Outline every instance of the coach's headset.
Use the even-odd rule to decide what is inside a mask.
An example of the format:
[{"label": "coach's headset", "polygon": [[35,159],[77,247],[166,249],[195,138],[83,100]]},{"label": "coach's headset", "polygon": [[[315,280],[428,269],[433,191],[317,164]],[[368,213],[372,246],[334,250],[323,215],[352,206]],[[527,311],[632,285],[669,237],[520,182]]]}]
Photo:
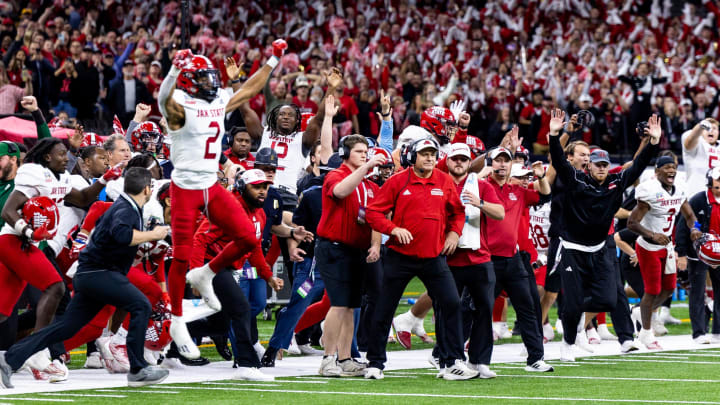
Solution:
[{"label": "coach's headset", "polygon": [[715,167],[709,169],[706,174],[706,178],[707,180],[706,184],[707,188],[713,188],[713,174],[714,170],[719,180],[720,180],[720,167]]},{"label": "coach's headset", "polygon": [[[338,143],[338,156],[345,160],[349,158],[351,152],[351,148],[346,145],[346,141],[351,135],[346,135],[341,138]],[[364,137],[368,144],[368,150],[374,147],[376,147],[376,143],[374,139],[368,137]]]},{"label": "coach's headset", "polygon": [[421,144],[430,141],[435,149],[435,156],[437,160],[439,157],[439,151],[440,147],[437,141],[431,137],[428,137],[417,140],[406,146],[401,149],[401,154],[400,158],[402,167],[407,167],[411,166],[415,164],[417,160],[418,148]]}]

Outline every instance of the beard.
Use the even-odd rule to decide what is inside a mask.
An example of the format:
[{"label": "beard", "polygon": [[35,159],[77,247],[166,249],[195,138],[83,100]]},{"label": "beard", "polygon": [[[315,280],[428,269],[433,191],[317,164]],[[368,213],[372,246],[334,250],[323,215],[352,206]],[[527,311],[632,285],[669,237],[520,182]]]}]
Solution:
[{"label": "beard", "polygon": [[0,170],[0,181],[8,181],[12,175],[14,168],[12,164],[7,164],[6,166],[1,169]]},{"label": "beard", "polygon": [[249,206],[253,208],[258,209],[263,208],[264,204],[264,200],[260,200],[252,197],[246,192],[243,193],[243,198],[248,205]]}]

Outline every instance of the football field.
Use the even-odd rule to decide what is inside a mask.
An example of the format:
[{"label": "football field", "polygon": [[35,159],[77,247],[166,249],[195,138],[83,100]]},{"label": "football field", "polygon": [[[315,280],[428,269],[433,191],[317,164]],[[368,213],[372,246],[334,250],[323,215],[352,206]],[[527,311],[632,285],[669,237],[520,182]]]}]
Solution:
[{"label": "football field", "polygon": [[[668,326],[671,334],[657,339],[666,350],[650,352],[645,350],[619,356],[619,344],[610,340],[595,346],[595,354],[578,350],[578,360],[573,363],[559,362],[559,336],[546,345],[546,361],[555,367],[555,373],[529,373],[524,371],[524,358],[519,337],[498,341],[495,347],[491,367],[499,376],[492,380],[447,381],[436,378],[436,370],[427,363],[431,347],[413,336],[413,350],[401,350],[397,344],[388,344],[388,361],[384,380],[366,380],[362,378],[325,378],[316,376],[321,357],[288,356],[276,362],[276,368],[262,370],[276,376],[276,381],[265,383],[232,380],[233,370],[230,362],[218,361],[219,357],[212,346],[202,348],[203,355],[214,361],[208,366],[171,369],[169,378],[163,384],[135,389],[127,388],[125,375],[112,375],[102,370],[85,370],[81,368],[84,361],[83,350],[73,352],[70,376],[67,382],[56,384],[33,380],[28,372],[20,372],[13,376],[14,390],[0,390],[0,404],[57,403],[90,404],[202,404],[327,404],[350,403],[374,404],[461,403],[489,403],[528,404],[532,403],[685,404],[720,404],[720,345],[697,345],[691,340],[687,308],[681,301],[672,308],[673,315],[683,320],[682,325]],[[262,340],[266,340],[272,332],[274,321],[258,321]],[[419,295],[423,288],[414,282],[409,287],[407,296]],[[434,328],[429,316],[425,326],[429,333]],[[515,315],[510,308],[508,314],[510,326]],[[398,312],[405,312],[409,305],[400,305]]]}]

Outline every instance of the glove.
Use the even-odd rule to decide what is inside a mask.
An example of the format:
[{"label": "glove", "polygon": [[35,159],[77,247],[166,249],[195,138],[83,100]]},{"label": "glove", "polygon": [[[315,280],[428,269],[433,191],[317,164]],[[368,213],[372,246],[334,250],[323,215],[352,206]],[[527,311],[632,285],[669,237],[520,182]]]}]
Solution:
[{"label": "glove", "polygon": [[167,291],[162,293],[161,301],[167,306],[170,304],[170,297]]},{"label": "glove", "polygon": [[52,239],[53,235],[49,233],[47,223],[32,231],[32,240],[36,242],[39,242],[48,239]]},{"label": "glove", "polygon": [[110,181],[115,180],[121,177],[123,172],[124,162],[122,162],[113,167],[105,172],[105,173],[99,181],[103,184],[107,184]]},{"label": "glove", "polygon": [[183,49],[176,52],[173,59],[172,64],[177,68],[181,70],[190,68],[192,64],[192,59],[194,55],[190,49]]},{"label": "glove", "polygon": [[69,256],[72,260],[77,260],[79,256],[80,251],[82,251],[86,247],[87,243],[87,236],[78,232],[77,238],[74,241],[72,247],[70,251]]},{"label": "glove", "polygon": [[273,51],[273,55],[279,59],[280,58],[284,55],[285,50],[287,49],[288,45],[286,41],[282,39],[277,39],[272,43]]}]

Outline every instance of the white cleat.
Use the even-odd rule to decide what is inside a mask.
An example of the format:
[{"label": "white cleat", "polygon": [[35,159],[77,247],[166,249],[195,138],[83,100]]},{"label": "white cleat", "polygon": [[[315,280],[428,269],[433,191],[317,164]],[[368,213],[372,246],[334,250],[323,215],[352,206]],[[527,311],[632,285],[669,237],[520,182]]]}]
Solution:
[{"label": "white cleat", "polygon": [[232,379],[239,380],[250,381],[267,382],[276,380],[274,376],[262,373],[258,368],[252,367],[239,367],[236,373],[232,377]]},{"label": "white cleat", "polygon": [[597,330],[597,332],[601,339],[607,341],[616,341],[618,340],[617,336],[613,335],[609,330],[607,326],[607,324],[599,324]]},{"label": "white cleat", "polygon": [[467,363],[467,367],[478,372],[478,377],[482,379],[487,379],[496,378],[497,374],[491,370],[490,370],[488,365],[480,364]]},{"label": "white cleat", "polygon": [[[288,353],[294,355],[301,355],[302,353],[299,347],[298,346],[294,334],[288,348]],[[258,343],[257,343],[255,344],[260,344]]]},{"label": "white cleat", "polygon": [[372,367],[365,369],[365,373],[364,378],[367,379],[373,379],[380,380],[384,378],[384,376],[383,371],[378,368]]},{"label": "white cleat", "polygon": [[56,383],[65,381],[68,379],[69,371],[65,364],[57,359],[52,361],[51,365],[42,372],[48,375],[48,381],[51,383]]},{"label": "white cleat", "polygon": [[431,344],[434,343],[433,338],[428,335],[424,328],[424,320],[416,318],[415,317],[416,321],[412,328],[411,332],[421,339],[425,343]]},{"label": "white cleat", "polygon": [[512,337],[512,333],[509,329],[507,323],[508,322],[493,322],[492,326],[494,331],[495,331],[499,338],[500,339],[508,339]]},{"label": "white cleat", "polygon": [[652,316],[651,323],[651,327],[653,331],[655,336],[662,336],[667,334],[668,330],[665,326],[664,322],[660,320],[657,314],[658,313],[653,313]]},{"label": "white cleat", "polygon": [[712,334],[710,343],[712,344],[716,344],[720,343],[720,334]]},{"label": "white cleat", "polygon": [[342,374],[342,369],[338,366],[336,357],[333,355],[326,357],[322,359],[320,367],[318,371],[318,374],[324,377],[340,377]]},{"label": "white cleat", "polygon": [[660,320],[661,321],[665,324],[678,325],[682,323],[682,321],[678,319],[673,317],[671,314],[670,308],[665,306],[661,306],[658,311],[658,315]]},{"label": "white cleat", "polygon": [[592,345],[600,345],[602,340],[597,331],[595,328],[591,328],[585,331],[588,339],[588,343]]},{"label": "white cleat", "polygon": [[210,269],[209,264],[205,264],[204,266],[190,270],[186,275],[186,279],[191,285],[193,287],[198,290],[206,304],[212,309],[219,311],[221,310],[221,304],[214,292],[212,281],[216,274]]},{"label": "white cleat", "polygon": [[648,330],[642,329],[639,335],[638,340],[650,350],[662,350],[662,348],[657,341],[652,331],[653,330]]},{"label": "white cleat", "polygon": [[114,343],[111,338],[108,347],[114,359],[122,368],[126,369],[128,370],[124,372],[129,372],[130,366],[127,351],[127,346],[124,344],[118,344]]},{"label": "white cleat", "polygon": [[556,321],[555,326],[556,333],[561,336],[564,334],[564,331],[561,319],[559,317]]},{"label": "white cleat", "polygon": [[[104,366],[107,371],[112,374],[119,373],[117,374],[127,373],[129,370],[129,363],[124,364],[118,361],[122,354],[118,353],[118,359],[111,349],[111,336],[107,336],[105,337],[101,337],[96,340],[96,346],[103,360]],[[115,346],[115,352],[118,352],[119,349]]]},{"label": "white cleat", "polygon": [[186,358],[192,360],[200,357],[200,352],[190,336],[185,322],[182,318],[172,314],[172,318],[169,330],[171,336],[177,347],[179,353]]},{"label": "white cleat", "polygon": [[708,334],[703,334],[705,335],[701,335],[693,339],[693,341],[697,344],[710,344],[712,339],[711,340],[711,336]]},{"label": "white cleat", "polygon": [[621,343],[621,353],[625,354],[628,353],[639,350],[641,348],[639,343],[635,340],[627,340]]},{"label": "white cleat", "polygon": [[436,368],[436,370],[440,371],[440,363],[439,358],[434,357],[432,354],[431,354],[428,359],[428,361],[432,366]]},{"label": "white cleat", "polygon": [[586,334],[585,331],[582,331],[577,333],[576,340],[576,346],[583,350],[588,351],[586,352],[594,353],[594,348],[590,345]]},{"label": "white cleat", "polygon": [[641,313],[640,306],[636,306],[631,309],[631,319],[633,326],[634,329],[636,333],[639,333],[642,328]]},{"label": "white cleat", "polygon": [[[262,359],[262,358],[264,355],[266,350],[258,340],[253,346],[254,349],[258,357],[258,359]],[[293,340],[294,342],[294,337]]]},{"label": "white cleat", "polygon": [[555,332],[554,332],[551,324],[547,323],[543,325],[542,333],[543,331],[543,343],[547,343],[553,340],[555,336]]},{"label": "white cleat", "polygon": [[302,355],[315,356],[320,356],[324,354],[324,352],[320,350],[314,348],[309,344],[311,343],[307,343],[302,345],[298,345],[298,347]]},{"label": "white cleat", "polygon": [[411,338],[412,330],[416,323],[415,318],[409,311],[393,318],[392,327],[395,331],[395,340],[404,348],[409,350],[412,346]]},{"label": "white cleat", "polygon": [[567,362],[575,362],[575,357],[574,350],[575,346],[568,343],[562,339],[560,349],[560,361]]},{"label": "white cleat", "polygon": [[457,359],[453,365],[445,369],[445,372],[442,376],[443,379],[448,380],[466,380],[470,379],[477,378],[479,374],[477,370],[474,370],[468,367],[464,361]]},{"label": "white cleat", "polygon": [[104,368],[104,363],[102,357],[99,352],[92,352],[89,356],[88,355],[84,364],[83,368],[90,369],[100,369]]}]

